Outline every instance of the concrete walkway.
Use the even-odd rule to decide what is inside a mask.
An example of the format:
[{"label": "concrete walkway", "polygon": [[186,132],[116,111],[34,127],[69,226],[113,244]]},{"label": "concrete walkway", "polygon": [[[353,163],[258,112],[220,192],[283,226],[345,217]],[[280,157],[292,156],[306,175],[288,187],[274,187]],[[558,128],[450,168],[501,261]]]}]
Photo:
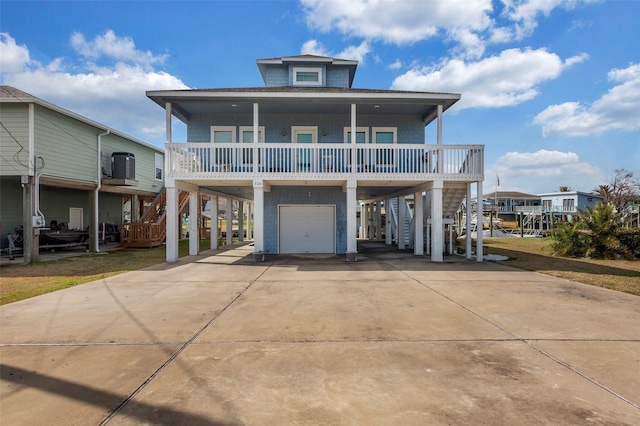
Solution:
[{"label": "concrete walkway", "polygon": [[438,264],[403,253],[364,253],[358,263],[347,263],[342,256],[281,256],[256,265],[250,257],[251,247],[244,246],[180,260],[0,307],[0,425],[229,425],[340,424],[352,425],[517,424],[640,424],[640,298],[490,263],[476,263],[457,258]]}]

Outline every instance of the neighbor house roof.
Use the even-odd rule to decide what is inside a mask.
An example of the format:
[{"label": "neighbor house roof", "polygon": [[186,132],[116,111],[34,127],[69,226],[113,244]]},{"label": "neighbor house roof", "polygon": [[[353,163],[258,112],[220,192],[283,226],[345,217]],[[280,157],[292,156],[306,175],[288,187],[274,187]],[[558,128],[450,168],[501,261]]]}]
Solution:
[{"label": "neighbor house roof", "polygon": [[483,198],[490,198],[492,199],[497,197],[498,198],[525,199],[539,199],[541,196],[536,195],[519,192],[513,191],[499,191],[497,192],[490,192],[484,195],[483,194]]},{"label": "neighbor house roof", "polygon": [[105,125],[90,119],[66,109],[38,98],[30,94],[11,86],[0,86],[0,103],[33,103],[54,111],[89,125],[105,131],[109,130],[110,133],[152,149],[160,153],[164,153],[164,149],[131,136]]}]

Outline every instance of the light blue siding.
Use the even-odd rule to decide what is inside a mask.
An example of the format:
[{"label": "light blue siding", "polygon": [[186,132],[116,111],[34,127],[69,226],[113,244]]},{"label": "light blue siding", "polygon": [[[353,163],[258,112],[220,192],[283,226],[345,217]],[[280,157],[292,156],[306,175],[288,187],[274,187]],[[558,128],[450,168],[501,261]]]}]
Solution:
[{"label": "light blue siding", "polygon": [[273,186],[270,192],[264,193],[264,226],[265,252],[273,254],[278,253],[278,206],[283,204],[312,205],[324,204],[336,206],[336,254],[344,254],[346,250],[346,196],[341,187],[295,186]]},{"label": "light blue siding", "polygon": [[[349,114],[266,114],[260,113],[260,125],[265,127],[265,143],[286,143],[291,142],[291,126],[318,126],[318,143],[344,143],[344,128],[351,126]],[[382,116],[378,115],[357,115],[357,127],[369,127],[369,140],[372,141],[371,127],[396,127],[398,143],[420,144],[425,142],[424,131],[424,125],[418,116],[414,117],[395,115]],[[210,126],[252,126],[252,114],[217,114],[215,115],[203,115],[193,116],[188,126],[187,137],[189,142],[210,142]],[[322,135],[322,130],[327,130],[327,136]],[[285,136],[281,135],[283,127],[286,132]]]}]

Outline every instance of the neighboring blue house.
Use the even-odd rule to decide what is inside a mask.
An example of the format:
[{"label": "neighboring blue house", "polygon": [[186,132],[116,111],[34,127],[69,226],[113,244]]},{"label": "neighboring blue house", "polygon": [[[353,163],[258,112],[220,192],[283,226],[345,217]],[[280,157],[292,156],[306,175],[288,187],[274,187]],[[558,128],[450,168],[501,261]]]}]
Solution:
[{"label": "neighboring blue house", "polygon": [[602,197],[596,194],[577,191],[570,191],[568,192],[558,192],[543,194],[540,195],[542,208],[542,213],[554,213],[554,216],[561,220],[565,220],[572,216],[577,214],[579,210],[584,210],[588,207],[593,208],[598,203],[602,201]]},{"label": "neighboring blue house", "polygon": [[[252,207],[251,215],[256,259],[261,259],[264,254],[297,253],[325,253],[346,254],[349,260],[357,260],[357,206],[371,219],[368,233],[381,237],[380,212],[386,210],[386,242],[391,245],[393,233],[403,249],[404,239],[396,236],[411,233],[415,255],[423,254],[425,246],[433,261],[442,261],[445,229],[464,197],[470,197],[472,183],[477,183],[478,194],[482,194],[484,146],[480,145],[443,145],[442,140],[443,113],[460,99],[460,94],[362,89],[351,88],[358,61],[308,55],[257,60],[257,64],[266,87],[148,91],[147,96],[166,110],[167,261],[176,261],[178,257],[178,194],[180,190],[190,192],[191,215],[196,217],[199,194],[242,201]],[[174,143],[171,132],[173,116],[186,123],[188,142]],[[425,145],[425,126],[435,124],[436,140]],[[198,253],[197,232],[190,232],[190,254]],[[413,210],[407,210],[405,197],[423,201],[413,203]],[[388,207],[398,206],[393,215]]]}]

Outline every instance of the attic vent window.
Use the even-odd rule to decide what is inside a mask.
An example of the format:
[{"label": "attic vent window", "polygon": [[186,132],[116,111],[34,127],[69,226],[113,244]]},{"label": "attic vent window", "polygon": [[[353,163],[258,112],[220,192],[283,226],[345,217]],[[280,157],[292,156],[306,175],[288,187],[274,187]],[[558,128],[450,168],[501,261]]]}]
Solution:
[{"label": "attic vent window", "polygon": [[301,86],[318,86],[322,85],[322,68],[299,68],[297,67],[293,69],[294,77],[293,81],[294,85]]}]

